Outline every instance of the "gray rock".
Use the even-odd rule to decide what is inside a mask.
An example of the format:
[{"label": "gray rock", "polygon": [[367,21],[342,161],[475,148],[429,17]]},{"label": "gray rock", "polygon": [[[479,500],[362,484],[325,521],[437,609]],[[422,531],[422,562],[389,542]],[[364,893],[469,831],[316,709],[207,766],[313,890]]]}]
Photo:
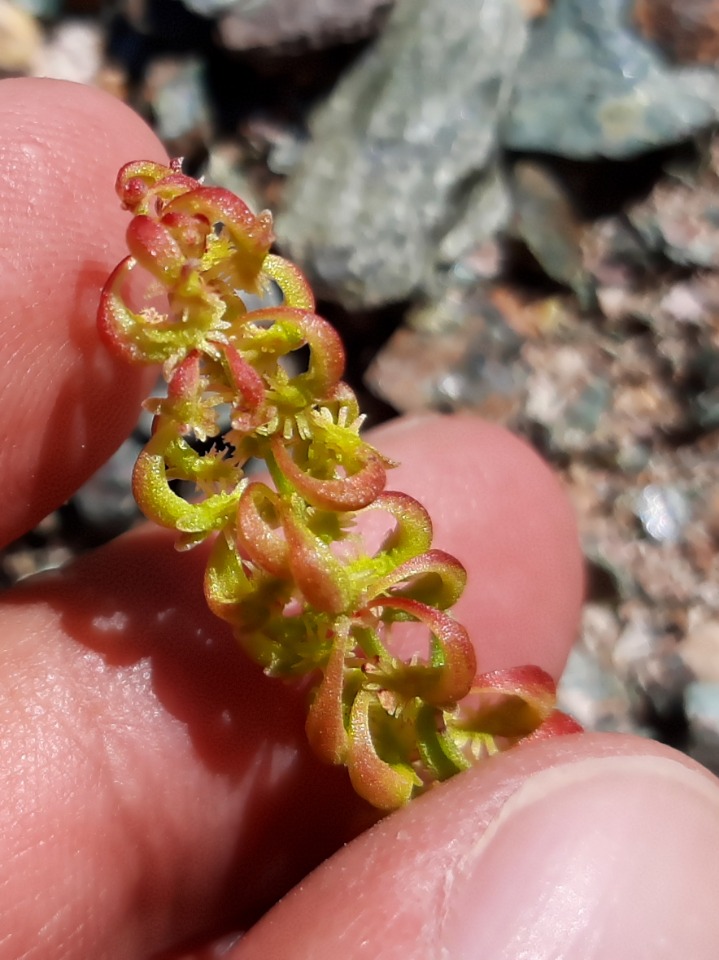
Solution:
[{"label": "gray rock", "polygon": [[436,246],[461,217],[462,204],[493,159],[497,124],[505,113],[515,70],[527,33],[517,0],[400,0],[379,42],[348,73],[311,121],[311,141],[295,174],[289,179],[285,212],[278,218],[277,231],[282,249],[303,265],[319,294],[351,308],[373,307],[405,299],[422,287],[432,269]]},{"label": "gray rock", "polygon": [[366,373],[365,381],[373,392],[392,404],[398,411],[410,413],[431,407],[445,409],[467,409],[496,422],[509,422],[520,406],[526,371],[520,359],[521,337],[509,326],[499,310],[477,290],[474,296],[463,298],[457,286],[450,286],[442,299],[425,305],[412,314],[410,327],[399,328],[376,358]]},{"label": "gray rock", "polygon": [[253,212],[258,213],[262,211],[262,202],[250,178],[245,174],[240,153],[234,144],[224,144],[220,143],[213,146],[210,150],[204,170],[204,182],[209,185],[218,186],[231,191],[243,199]]},{"label": "gray rock", "polygon": [[695,681],[686,688],[684,701],[690,734],[690,754],[715,772],[719,771],[719,683]]},{"label": "gray rock", "polygon": [[692,626],[680,646],[679,651],[682,660],[693,679],[713,684],[719,684],[719,619],[713,618]]},{"label": "gray rock", "polygon": [[612,383],[591,365],[592,358],[575,344],[557,344],[543,369],[533,366],[525,409],[526,421],[546,430],[548,448],[555,454],[574,454],[595,444],[602,424],[610,415],[613,400]]},{"label": "gray rock", "polygon": [[121,529],[126,529],[141,516],[132,493],[131,484],[132,470],[141,448],[139,442],[131,436],[117,451],[74,495],[73,502],[80,515],[91,527]]},{"label": "gray rock", "polygon": [[679,655],[667,647],[666,642],[658,644],[658,651],[643,663],[636,665],[632,678],[642,696],[651,707],[651,711],[655,719],[662,724],[677,715],[680,711],[687,686],[691,679],[690,675]]},{"label": "gray rock", "polygon": [[679,141],[714,123],[719,109],[719,73],[712,67],[671,67],[658,49],[641,37],[631,22],[631,0],[556,0],[548,15],[536,21],[518,76],[514,106],[505,129],[505,143],[513,149],[539,151],[579,158],[601,155],[620,158]]},{"label": "gray rock", "polygon": [[395,0],[183,0],[186,6],[203,16],[210,16],[227,11],[220,21],[219,31],[222,44],[229,49],[246,51],[287,47],[316,49],[332,44],[357,40],[374,34]]},{"label": "gray rock", "polygon": [[[42,30],[36,18],[44,13],[45,4],[39,2],[35,5],[14,3],[9,0],[0,0],[0,76],[30,74],[37,65],[43,42]],[[48,9],[48,16],[53,16],[57,8],[51,4]]]},{"label": "gray rock", "polygon": [[[214,17],[226,11],[231,9],[237,4],[237,0],[182,0],[184,6],[193,12],[205,17]],[[240,3],[241,10],[246,4]]]},{"label": "gray rock", "polygon": [[161,139],[172,146],[175,153],[180,150],[183,155],[193,140],[205,141],[209,140],[210,110],[204,83],[204,64],[194,57],[182,58],[168,57],[155,60],[148,71],[145,82],[145,93],[153,112],[155,129]]},{"label": "gray rock", "polygon": [[645,732],[634,716],[634,706],[632,694],[611,669],[604,665],[578,644],[573,648],[558,686],[557,702],[558,708],[570,714],[587,730],[640,733]]},{"label": "gray rock", "polygon": [[532,161],[522,160],[514,165],[511,181],[515,209],[513,225],[516,232],[548,276],[574,290],[581,305],[585,308],[595,305],[591,281],[584,269],[582,251],[582,225],[562,183],[542,165]]},{"label": "gray rock", "polygon": [[499,165],[495,164],[476,180],[461,204],[457,220],[442,240],[438,250],[438,262],[457,267],[462,258],[484,241],[498,234],[509,222],[512,208],[509,192],[499,169]]},{"label": "gray rock", "polygon": [[59,0],[12,0],[12,4],[7,0],[3,0],[1,17],[3,30],[3,40],[6,44],[10,38],[6,37],[5,34],[8,28],[8,19],[7,8],[18,8],[37,18],[51,20],[57,17],[60,12],[63,5]]},{"label": "gray rock", "polygon": [[682,267],[697,267],[714,270],[719,260],[719,181],[713,173],[700,178],[689,176],[685,178],[670,176],[661,180],[647,199],[628,211],[629,220],[639,233],[649,249],[657,250]]},{"label": "gray rock", "polygon": [[103,49],[105,41],[103,29],[99,22],[70,18],[65,18],[48,32],[34,65],[34,74],[37,76],[69,81],[77,83],[92,84],[102,68]]},{"label": "gray rock", "polygon": [[635,501],[635,511],[645,533],[653,540],[657,542],[669,541],[674,543],[680,541],[684,535],[684,529],[691,518],[691,511],[686,498],[677,487],[648,484],[637,495]]}]

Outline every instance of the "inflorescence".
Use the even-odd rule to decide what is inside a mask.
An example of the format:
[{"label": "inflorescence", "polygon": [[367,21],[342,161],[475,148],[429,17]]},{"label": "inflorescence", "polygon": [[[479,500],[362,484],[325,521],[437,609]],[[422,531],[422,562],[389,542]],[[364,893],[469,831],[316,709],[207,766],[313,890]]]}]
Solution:
[{"label": "inflorescence", "polygon": [[[408,495],[384,489],[390,462],[360,436],[362,419],[354,393],[343,380],[344,352],[337,332],[316,314],[313,294],[298,267],[269,251],[273,240],[271,214],[253,215],[241,200],[224,189],[206,186],[182,173],[179,160],[167,166],[141,160],[122,167],[117,180],[117,195],[133,216],[126,235],[130,254],[112,273],[101,296],[99,330],[112,349],[133,362],[162,365],[168,395],[144,402],[154,417],[152,436],[137,461],[132,482],[136,499],[147,517],[178,532],[178,550],[212,539],[204,590],[211,610],[230,624],[241,648],[271,676],[314,679],[306,726],[309,742],[323,761],[346,765],[356,791],[381,810],[400,806],[417,793],[522,738],[577,729],[572,721],[555,711],[555,682],[537,667],[520,667],[477,676],[474,648],[465,629],[448,612],[465,587],[465,570],[453,556],[432,547],[432,525],[425,507]],[[419,623],[429,635],[428,656],[403,660],[395,651],[399,623]],[[361,534],[362,518],[371,511],[383,513],[391,529],[377,550],[368,551]],[[137,310],[131,308],[133,277],[144,270],[163,294]],[[248,309],[248,295],[265,296],[273,285],[282,293],[282,305]],[[303,372],[293,373],[286,358],[304,348],[310,359]],[[250,459],[265,462],[267,479],[246,476]],[[178,494],[176,481],[183,481],[191,496]]]}]

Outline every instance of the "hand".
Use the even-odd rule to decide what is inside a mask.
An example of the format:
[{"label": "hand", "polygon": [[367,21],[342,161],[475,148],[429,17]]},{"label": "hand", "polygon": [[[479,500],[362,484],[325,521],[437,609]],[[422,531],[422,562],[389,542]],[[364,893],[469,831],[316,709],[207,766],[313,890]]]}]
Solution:
[{"label": "hand", "polygon": [[[260,674],[238,653],[224,625],[206,611],[201,591],[202,549],[178,556],[167,533],[144,527],[58,572],[25,582],[1,598],[0,960],[128,960],[228,956],[233,960],[505,958],[714,958],[719,937],[719,789],[715,779],[678,753],[649,742],[620,736],[581,735],[520,747],[432,791],[343,848],[232,947],[232,931],[245,929],[315,865],[369,825],[374,815],[351,793],[345,773],[316,763],[304,743],[302,696]],[[3,218],[0,329],[4,437],[0,460],[5,498],[0,533],[6,543],[64,500],[127,436],[149,384],[148,376],[112,360],[96,340],[94,317],[100,285],[124,252],[124,217],[111,190],[117,169],[129,159],[165,159],[156,139],[128,109],[96,91],[51,81],[10,81],[0,84],[0,163]],[[557,482],[529,449],[499,429],[466,417],[390,424],[376,432],[375,443],[402,463],[391,483],[424,501],[435,519],[437,546],[454,552],[467,566],[471,584],[457,611],[477,643],[480,669],[533,661],[558,676],[575,633],[581,590],[581,562],[571,513]]]}]

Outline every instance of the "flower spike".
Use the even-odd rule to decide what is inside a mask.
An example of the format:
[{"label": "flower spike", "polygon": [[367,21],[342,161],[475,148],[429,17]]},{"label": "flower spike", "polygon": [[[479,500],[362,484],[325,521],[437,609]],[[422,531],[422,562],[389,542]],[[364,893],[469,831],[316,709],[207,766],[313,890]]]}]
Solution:
[{"label": "flower spike", "polygon": [[[107,280],[98,309],[98,331],[109,348],[130,362],[161,365],[168,384],[167,397],[149,399],[144,406],[154,415],[152,435],[135,466],[132,485],[140,507],[156,523],[177,530],[179,550],[213,539],[205,576],[205,593],[210,610],[230,625],[241,649],[271,676],[314,679],[305,729],[311,746],[324,762],[346,765],[356,792],[381,810],[391,810],[441,780],[518,741],[574,732],[574,721],[555,710],[555,682],[538,668],[514,668],[476,676],[475,646],[449,611],[464,590],[466,574],[458,560],[432,546],[432,525],[425,507],[404,493],[385,491],[387,471],[394,466],[359,435],[362,418],[354,391],[343,381],[344,351],[337,332],[315,313],[315,298],[299,267],[269,251],[274,240],[270,213],[253,214],[242,200],[222,188],[205,186],[182,173],[180,160],[165,165],[139,160],[122,167],[115,186],[121,203],[133,216],[126,234],[129,253]],[[365,547],[357,520],[371,510],[385,513],[392,527],[373,554]],[[428,633],[425,657],[399,658],[395,636],[400,628]],[[262,295],[275,286],[282,293],[282,305],[249,309],[247,294]],[[288,374],[284,358],[303,347],[310,355],[305,372]],[[248,479],[245,466],[250,459],[264,460],[270,480]],[[153,292],[153,302],[137,303],[138,278]]]}]

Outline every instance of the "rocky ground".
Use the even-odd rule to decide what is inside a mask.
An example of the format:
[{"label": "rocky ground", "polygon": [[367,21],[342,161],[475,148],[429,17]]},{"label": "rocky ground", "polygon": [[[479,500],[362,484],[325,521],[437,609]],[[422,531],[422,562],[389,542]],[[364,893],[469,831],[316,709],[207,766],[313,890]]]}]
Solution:
[{"label": "rocky ground", "polygon": [[[127,0],[100,8],[95,0],[0,0],[0,69],[7,75],[51,75],[96,84],[125,99],[152,122],[172,154],[186,156],[188,168],[275,212],[280,249],[302,264],[348,347],[350,377],[375,422],[404,411],[471,409],[526,436],[560,471],[577,508],[590,577],[582,630],[561,686],[562,704],[589,728],[637,731],[679,745],[719,771],[719,222],[719,2],[715,0],[412,0]],[[146,424],[139,424],[137,435],[76,498],[1,556],[5,583],[101,542],[137,520],[126,478]]]}]

